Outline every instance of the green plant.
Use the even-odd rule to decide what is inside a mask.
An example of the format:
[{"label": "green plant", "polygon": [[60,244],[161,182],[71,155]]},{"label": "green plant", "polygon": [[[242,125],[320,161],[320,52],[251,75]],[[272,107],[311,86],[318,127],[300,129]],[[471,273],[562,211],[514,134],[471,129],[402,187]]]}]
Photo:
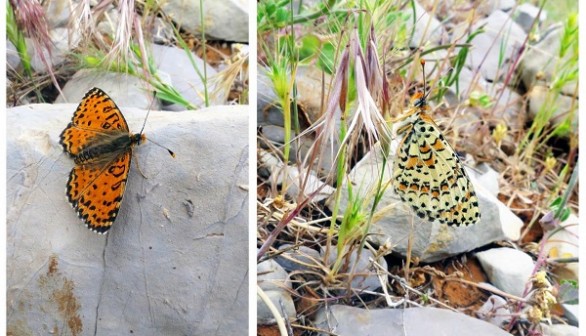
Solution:
[{"label": "green plant", "polygon": [[570,108],[563,121],[559,126],[552,128],[550,122],[555,112],[559,108],[556,102],[559,97],[563,95],[562,89],[569,85],[574,85],[577,96],[578,80],[578,33],[579,31],[577,17],[577,13],[571,13],[565,23],[558,53],[554,60],[553,73],[549,87],[545,99],[533,121],[528,131],[517,150],[517,154],[526,159],[531,160],[535,151],[549,139],[555,135],[567,135],[577,112],[577,105],[573,104]]},{"label": "green plant", "polygon": [[24,71],[28,76],[32,76],[33,73],[30,62],[30,57],[27,48],[24,35],[18,26],[17,21],[12,8],[10,2],[7,2],[6,5],[6,29],[7,37],[11,43],[15,46],[19,57],[23,65]]}]

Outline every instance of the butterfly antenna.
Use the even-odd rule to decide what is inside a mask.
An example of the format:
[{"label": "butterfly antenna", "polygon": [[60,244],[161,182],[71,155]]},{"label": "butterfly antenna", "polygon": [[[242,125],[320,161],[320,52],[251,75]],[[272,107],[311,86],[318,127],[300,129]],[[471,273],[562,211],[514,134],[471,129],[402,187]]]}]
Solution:
[{"label": "butterfly antenna", "polygon": [[142,127],[140,131],[140,135],[141,133],[142,135],[145,128],[147,120],[151,110],[150,111],[150,107],[147,112],[147,114],[143,123]]},{"label": "butterfly antenna", "polygon": [[424,84],[423,88],[424,92],[422,100],[426,101],[430,93],[430,91],[427,91],[427,84],[425,70],[425,61],[424,59],[420,59],[420,63],[422,67],[423,80]]},{"label": "butterfly antenna", "polygon": [[[175,153],[168,148],[152,140],[153,139],[148,138],[149,141],[158,146],[167,150],[170,155],[174,158],[175,158]],[[148,110],[140,132],[141,136],[142,135],[145,128],[148,117],[151,111],[151,107],[150,106]],[[154,97],[151,102],[151,106],[154,102]]]},{"label": "butterfly antenna", "polygon": [[168,148],[156,142],[149,138],[147,138],[148,140],[149,141],[158,146],[167,150],[172,157],[175,158],[175,153]]},{"label": "butterfly antenna", "polygon": [[146,122],[149,118],[149,114],[151,114],[151,110],[153,107],[155,103],[155,96],[153,96],[149,105],[149,109],[147,111],[147,115],[144,119],[144,122],[142,123],[142,127],[140,130],[140,135],[143,132],[146,125]]}]

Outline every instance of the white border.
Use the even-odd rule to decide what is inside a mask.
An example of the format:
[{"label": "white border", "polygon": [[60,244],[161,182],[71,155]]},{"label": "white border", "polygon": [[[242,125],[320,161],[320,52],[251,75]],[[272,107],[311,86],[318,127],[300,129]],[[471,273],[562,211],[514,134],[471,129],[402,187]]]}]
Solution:
[{"label": "white border", "polygon": [[256,141],[257,91],[257,4],[257,0],[248,0],[249,10],[249,115],[249,219],[248,224],[249,230],[248,234],[249,242],[249,247],[248,251],[249,259],[249,299],[248,310],[249,322],[248,335],[252,336],[257,335],[257,330],[256,287],[257,281],[256,264],[256,242],[257,210],[256,205],[257,183],[256,168],[257,164],[256,145]]},{"label": "white border", "polygon": [[6,335],[6,328],[7,314],[6,307],[7,303],[6,298],[6,257],[6,225],[7,221],[6,194],[7,190],[6,185],[7,176],[6,163],[6,129],[7,119],[6,90],[7,86],[6,65],[6,4],[4,0],[0,6],[0,18],[4,19],[0,25],[0,34],[3,40],[0,44],[0,75],[2,86],[0,97],[0,105],[2,108],[2,122],[0,122],[0,171],[1,175],[0,180],[0,221],[1,225],[0,244],[0,285],[1,291],[0,314],[1,318],[0,327],[0,335]]},{"label": "white border", "polygon": [[[579,35],[579,53],[585,56],[579,58],[579,69],[583,69],[579,71],[579,86],[579,96],[586,97],[585,93],[586,75],[585,77],[586,63],[586,53],[584,53],[586,45],[586,35],[583,30]],[[581,312],[581,316],[584,316],[586,301],[586,283],[582,283],[586,278],[586,264],[582,265],[578,262],[579,272],[579,299],[582,305]],[[578,115],[581,116],[579,123],[579,148],[585,149],[586,141],[586,121],[583,117],[586,112],[585,104],[579,102]],[[586,186],[580,187],[579,182],[585,183],[586,179],[586,168],[584,160],[580,160],[580,154],[578,158],[580,163],[578,184],[579,192],[579,196],[578,205],[580,210],[582,204],[586,199]],[[579,261],[586,261],[586,251],[584,247],[584,241],[586,238],[586,223],[584,219],[586,213],[582,210],[583,219],[580,223],[578,228],[579,236]],[[579,10],[579,18],[578,22],[586,22],[586,14],[583,9],[579,4]],[[578,330],[580,335],[586,335],[584,326]],[[583,319],[582,324],[585,324]],[[579,28],[584,29],[584,27]]]}]

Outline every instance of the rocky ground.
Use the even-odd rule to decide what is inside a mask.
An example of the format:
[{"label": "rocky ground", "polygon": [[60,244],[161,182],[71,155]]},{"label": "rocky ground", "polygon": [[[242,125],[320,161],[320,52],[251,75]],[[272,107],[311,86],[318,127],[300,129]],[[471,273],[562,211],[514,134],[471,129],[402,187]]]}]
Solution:
[{"label": "rocky ground", "polygon": [[[577,81],[567,81],[557,93],[554,105],[548,99],[559,65],[556,54],[564,40],[566,14],[560,22],[547,20],[547,12],[528,4],[518,5],[512,1],[486,1],[481,4],[441,2],[436,8],[433,2],[421,1],[405,8],[393,7],[393,17],[407,16],[410,50],[378,49],[379,55],[386,54],[387,73],[420,49],[427,65],[438,64],[426,78],[437,78],[449,68],[468,32],[479,32],[467,42],[471,46],[458,75],[458,85],[448,87],[440,103],[432,102],[432,115],[463,159],[480,203],[482,218],[478,224],[467,227],[452,227],[415,218],[390,187],[386,189],[371,222],[365,244],[341,244],[337,240],[348,212],[356,208],[356,198],[371,206],[373,191],[380,182],[381,167],[380,146],[356,155],[345,178],[336,180],[336,145],[333,150],[320,152],[319,160],[309,167],[313,144],[319,139],[307,126],[318,123],[338,78],[324,73],[319,62],[298,65],[296,73],[298,120],[302,134],[291,142],[290,156],[284,159],[285,121],[274,86],[270,47],[259,50],[258,143],[258,237],[257,266],[258,284],[264,295],[257,298],[259,335],[284,334],[275,324],[282,318],[295,335],[524,335],[577,335],[578,215],[575,190],[569,204],[571,214],[562,221],[552,221],[553,213],[547,208],[559,191],[550,183],[560,171],[548,175],[542,164],[528,164],[515,151],[543,106],[554,106],[548,120],[549,129],[566,122],[570,132],[547,144],[558,162],[577,168],[572,138],[577,139]],[[326,12],[320,20],[295,25],[295,36],[303,42],[314,34],[325,38],[320,30],[332,19]],[[378,41],[394,40],[398,23],[385,30],[375,30]],[[391,156],[386,163],[383,185],[391,179],[393,166]],[[332,212],[338,205],[338,227],[330,228]],[[309,2],[301,13],[309,16],[318,6]],[[494,137],[501,124],[506,126],[502,138]],[[437,80],[431,80],[432,96],[439,85]],[[343,259],[336,258],[339,250],[345,254]],[[269,42],[272,34],[269,30],[265,37]]]}]

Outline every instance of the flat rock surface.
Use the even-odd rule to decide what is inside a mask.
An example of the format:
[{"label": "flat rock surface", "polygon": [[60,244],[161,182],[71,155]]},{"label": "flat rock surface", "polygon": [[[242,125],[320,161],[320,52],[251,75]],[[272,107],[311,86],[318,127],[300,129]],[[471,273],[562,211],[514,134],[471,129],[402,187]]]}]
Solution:
[{"label": "flat rock surface", "polygon": [[[71,119],[76,104],[22,106],[7,110],[7,330],[15,335],[60,334],[65,335],[243,335],[248,331],[248,118],[246,106],[220,106],[209,109],[176,113],[151,112],[146,124],[145,135],[172,149],[176,155],[174,159],[163,149],[148,141],[135,149],[125,195],[116,221],[107,235],[99,235],[86,229],[65,198],[65,185],[74,162],[63,151],[59,143],[59,135]],[[146,114],[144,110],[121,108],[132,132],[139,132]],[[136,163],[147,178],[138,173]]]},{"label": "flat rock surface", "polygon": [[385,336],[389,335],[436,336],[453,335],[466,336],[470,335],[477,336],[504,336],[510,334],[488,323],[463,314],[444,309],[430,308],[384,309],[376,309],[370,310],[338,305],[334,305],[327,313],[322,309],[318,314],[316,319],[322,329],[333,331],[336,335],[345,336],[356,335]]}]

